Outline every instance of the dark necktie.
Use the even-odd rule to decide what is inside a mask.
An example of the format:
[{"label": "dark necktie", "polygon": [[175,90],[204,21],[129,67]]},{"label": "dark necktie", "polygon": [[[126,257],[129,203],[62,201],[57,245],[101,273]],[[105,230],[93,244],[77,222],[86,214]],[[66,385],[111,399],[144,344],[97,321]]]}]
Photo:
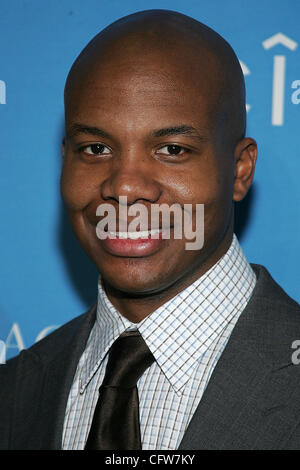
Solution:
[{"label": "dark necktie", "polygon": [[110,350],[105,376],[102,384],[99,389],[99,396],[94,415],[90,431],[85,448],[87,450],[136,450],[141,449],[138,390],[136,385],[139,378],[155,359],[138,331],[130,331],[122,334],[113,344]]}]

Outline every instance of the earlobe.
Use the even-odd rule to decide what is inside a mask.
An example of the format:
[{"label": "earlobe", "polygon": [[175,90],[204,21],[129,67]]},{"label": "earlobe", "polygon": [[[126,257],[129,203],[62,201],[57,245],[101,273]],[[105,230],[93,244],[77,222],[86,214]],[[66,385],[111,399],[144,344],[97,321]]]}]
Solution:
[{"label": "earlobe", "polygon": [[233,194],[233,201],[241,201],[246,195],[252,183],[257,157],[257,145],[255,140],[251,138],[243,138],[237,145],[235,149],[235,174]]}]

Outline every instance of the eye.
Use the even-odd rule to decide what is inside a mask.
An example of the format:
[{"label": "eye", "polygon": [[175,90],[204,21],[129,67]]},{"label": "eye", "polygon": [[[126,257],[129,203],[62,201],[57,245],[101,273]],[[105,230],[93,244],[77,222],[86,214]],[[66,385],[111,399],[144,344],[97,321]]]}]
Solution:
[{"label": "eye", "polygon": [[187,148],[180,146],[176,144],[171,144],[161,147],[158,151],[158,153],[169,156],[174,156],[181,155],[189,151]]},{"label": "eye", "polygon": [[88,155],[94,156],[109,155],[111,152],[111,150],[106,146],[100,143],[97,143],[93,144],[79,148],[81,149],[79,150]]}]

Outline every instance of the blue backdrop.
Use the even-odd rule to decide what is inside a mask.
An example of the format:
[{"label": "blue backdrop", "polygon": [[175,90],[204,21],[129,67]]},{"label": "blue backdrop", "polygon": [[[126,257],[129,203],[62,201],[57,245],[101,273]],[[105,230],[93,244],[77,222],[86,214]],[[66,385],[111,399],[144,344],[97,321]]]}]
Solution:
[{"label": "blue backdrop", "polygon": [[248,112],[248,135],[258,140],[259,155],[254,184],[245,201],[239,204],[236,230],[248,259],[265,265],[274,277],[293,298],[300,300],[299,278],[300,192],[299,178],[300,170],[299,145],[300,115],[300,2],[296,0],[226,0],[160,0],[0,0],[0,87],[1,165],[0,180],[1,186],[0,341],[0,362],[5,360],[3,344],[7,347],[6,357],[11,357],[57,327],[83,312],[96,298],[97,273],[74,239],[63,211],[59,191],[60,149],[63,132],[63,90],[65,78],[72,63],[80,51],[97,32],[116,19],[139,10],[158,8],[172,9],[194,17],[212,27],[230,42],[241,61],[246,80]]}]

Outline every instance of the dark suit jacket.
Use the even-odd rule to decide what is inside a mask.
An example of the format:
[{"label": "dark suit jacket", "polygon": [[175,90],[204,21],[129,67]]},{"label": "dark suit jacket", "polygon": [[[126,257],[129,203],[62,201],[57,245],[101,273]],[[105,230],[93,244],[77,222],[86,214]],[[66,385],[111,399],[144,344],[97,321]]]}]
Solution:
[{"label": "dark suit jacket", "polygon": [[[300,307],[274,281],[264,267],[253,264],[258,280],[251,299],[238,321],[184,436],[179,448],[183,450],[211,449],[300,449],[300,367],[292,363],[292,342],[300,338]],[[66,404],[78,361],[83,351],[95,318],[95,306],[90,311],[66,324],[41,341],[0,367],[0,449],[60,449]]]}]

